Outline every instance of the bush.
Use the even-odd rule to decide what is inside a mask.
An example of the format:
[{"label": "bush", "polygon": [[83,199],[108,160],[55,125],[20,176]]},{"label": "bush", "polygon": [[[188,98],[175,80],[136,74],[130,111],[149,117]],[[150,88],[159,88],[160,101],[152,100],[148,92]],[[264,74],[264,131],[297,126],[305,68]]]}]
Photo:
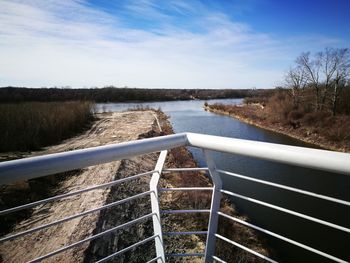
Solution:
[{"label": "bush", "polygon": [[40,149],[41,147],[56,143],[73,135],[85,129],[92,120],[94,111],[94,104],[89,102],[72,101],[74,102],[33,102],[14,104],[0,104],[0,152],[11,151],[23,151]]},{"label": "bush", "polygon": [[330,139],[331,141],[338,142],[342,142],[346,144],[350,143],[350,116],[340,116],[335,119],[335,120],[330,127],[326,129],[325,134],[326,138]]},{"label": "bush", "polygon": [[290,97],[286,91],[277,91],[273,94],[274,95],[270,97],[266,106],[266,114],[271,122],[274,123],[288,124],[290,120],[289,118],[289,114],[294,108],[293,102]]},{"label": "bush", "polygon": [[289,112],[288,115],[288,119],[291,120],[298,120],[302,118],[304,115],[306,113],[301,110],[293,110]]}]

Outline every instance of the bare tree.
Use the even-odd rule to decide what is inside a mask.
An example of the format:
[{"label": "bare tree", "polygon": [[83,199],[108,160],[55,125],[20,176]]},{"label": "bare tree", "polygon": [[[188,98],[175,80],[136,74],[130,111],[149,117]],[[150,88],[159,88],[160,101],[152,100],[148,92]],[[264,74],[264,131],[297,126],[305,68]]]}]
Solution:
[{"label": "bare tree", "polygon": [[[316,53],[311,56],[310,52],[305,52],[298,56],[293,67],[290,68],[286,73],[284,79],[287,87],[290,91],[293,98],[293,103],[294,107],[298,107],[301,103],[303,97],[304,102],[313,107],[315,111],[327,111],[332,112],[334,117],[336,115],[339,102],[341,98],[343,89],[347,86],[350,86],[350,49],[346,48],[325,48],[323,51]],[[311,102],[308,98],[308,89],[313,90],[312,94],[315,98],[315,100],[311,99]]]},{"label": "bare tree", "polygon": [[350,75],[350,53],[348,48],[340,48],[342,49],[338,49],[334,50],[334,54],[333,54],[336,67],[335,68],[333,83],[332,109],[333,116],[337,115],[336,114],[336,108],[339,97],[341,91],[344,87]]},{"label": "bare tree", "polygon": [[313,60],[310,57],[310,52],[305,52],[307,53],[302,53],[296,60],[296,64],[303,69],[307,83],[305,83],[315,89],[315,109],[318,110],[320,109],[320,91],[321,87],[320,78],[320,72],[321,66],[322,54],[318,53]]},{"label": "bare tree", "polygon": [[333,78],[338,65],[338,63],[336,57],[337,50],[333,48],[326,48],[325,51],[317,53],[320,60],[320,64],[322,76],[321,75],[322,84],[323,84],[321,89],[320,90],[320,110],[323,110],[324,106],[325,106],[327,97],[329,97],[331,93],[332,87]]},{"label": "bare tree", "polygon": [[295,68],[291,67],[287,72],[285,76],[285,81],[287,85],[291,90],[292,95],[293,99],[293,103],[295,107],[299,105],[300,101],[300,94],[301,92],[305,87],[307,83],[306,73],[303,67],[299,65],[298,64]]}]

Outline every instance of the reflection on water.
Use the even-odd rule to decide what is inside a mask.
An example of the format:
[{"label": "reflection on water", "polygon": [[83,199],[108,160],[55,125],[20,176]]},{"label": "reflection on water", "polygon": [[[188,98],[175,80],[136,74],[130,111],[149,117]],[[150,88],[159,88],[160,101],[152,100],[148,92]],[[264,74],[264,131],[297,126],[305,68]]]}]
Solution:
[{"label": "reflection on water", "polygon": [[[97,105],[99,111],[118,111],[133,108],[139,105],[161,108],[170,118],[171,123],[176,133],[185,132],[194,132],[213,135],[261,141],[307,147],[313,146],[283,135],[252,126],[227,116],[223,116],[204,111],[203,107],[204,101],[183,101],[140,103],[114,103]],[[292,186],[343,199],[350,200],[350,177],[318,171],[244,157],[240,156],[214,152],[213,156],[217,166],[221,169]],[[346,260],[350,258],[345,248],[350,246],[350,235],[340,231],[301,219],[235,198],[233,200],[240,212],[248,215],[252,222],[260,226]],[[303,213],[350,228],[350,215],[349,210],[346,206],[338,205],[325,201],[320,201],[313,198],[278,190],[273,188],[222,175],[226,189]],[[332,262],[296,247],[266,236],[267,243],[277,252],[278,259],[283,262]],[[201,150],[190,147],[190,149],[200,166],[205,166]],[[210,100],[209,103],[217,102],[241,104],[241,99]]]}]

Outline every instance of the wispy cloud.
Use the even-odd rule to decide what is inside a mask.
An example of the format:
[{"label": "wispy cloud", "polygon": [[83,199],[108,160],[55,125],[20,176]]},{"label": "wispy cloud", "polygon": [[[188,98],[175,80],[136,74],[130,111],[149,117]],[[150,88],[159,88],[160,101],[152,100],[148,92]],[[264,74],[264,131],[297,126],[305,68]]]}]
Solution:
[{"label": "wispy cloud", "polygon": [[282,75],[283,71],[298,53],[310,45],[315,46],[315,38],[324,41],[339,41],[322,36],[309,39],[300,37],[298,43],[255,31],[247,24],[234,21],[223,12],[210,10],[199,1],[166,1],[166,4],[151,0],[133,1],[119,1],[105,9],[83,0],[70,0],[60,1],[46,0],[8,1],[0,0],[0,86],[8,85],[31,86],[53,86],[70,85],[75,87],[115,85],[119,86],[187,88],[233,88],[270,87],[278,81]]}]

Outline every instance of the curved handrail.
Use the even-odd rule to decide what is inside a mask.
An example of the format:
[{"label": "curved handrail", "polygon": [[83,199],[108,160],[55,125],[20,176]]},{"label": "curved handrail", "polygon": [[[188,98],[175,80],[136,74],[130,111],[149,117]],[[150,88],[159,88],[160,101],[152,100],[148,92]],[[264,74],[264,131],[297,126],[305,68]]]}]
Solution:
[{"label": "curved handrail", "polygon": [[216,136],[191,133],[176,134],[127,142],[72,151],[9,161],[0,163],[0,184],[10,183],[15,181],[31,179],[43,176],[72,170],[109,162],[147,153],[155,152],[183,146],[191,146],[211,150],[243,155],[261,159],[321,170],[350,175],[350,154],[346,153],[292,146],[238,139]]}]

